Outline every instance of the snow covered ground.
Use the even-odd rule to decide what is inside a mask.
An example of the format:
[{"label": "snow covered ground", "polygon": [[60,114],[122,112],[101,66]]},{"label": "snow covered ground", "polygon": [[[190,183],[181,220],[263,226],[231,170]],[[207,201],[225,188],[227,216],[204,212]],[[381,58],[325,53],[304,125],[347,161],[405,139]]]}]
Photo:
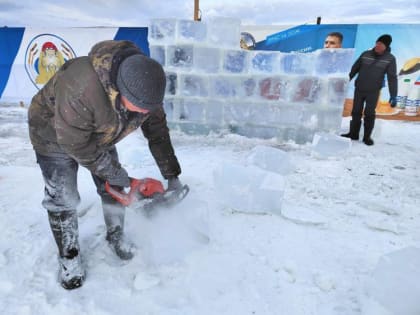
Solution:
[{"label": "snow covered ground", "polygon": [[[27,133],[26,108],[0,105],[0,314],[36,315],[77,314],[101,315],[122,314],[175,314],[190,315],[203,314],[372,315],[390,315],[398,306],[411,305],[412,314],[419,314],[414,301],[418,294],[408,280],[418,276],[420,265],[404,266],[408,259],[391,260],[385,255],[411,247],[413,261],[419,261],[420,235],[420,123],[377,120],[373,137],[376,145],[369,147],[360,142],[353,142],[350,152],[324,158],[315,157],[310,144],[304,145],[246,138],[232,135],[187,136],[177,132],[172,133],[173,144],[183,169],[181,180],[190,186],[191,192],[182,205],[170,211],[162,211],[150,219],[127,209],[126,234],[138,247],[136,257],[130,262],[122,262],[112,254],[104,239],[105,229],[99,200],[89,174],[82,168],[79,173],[79,186],[83,201],[79,211],[80,240],[87,278],[83,288],[67,292],[57,282],[56,247],[49,229],[46,212],[42,207],[43,183]],[[244,165],[251,150],[257,145],[276,147],[286,152],[293,165],[285,179],[281,213],[243,211],[240,205],[233,210],[220,199],[220,189],[228,190],[215,175],[217,169],[224,165]],[[122,163],[133,177],[161,177],[140,132],[131,135],[118,145]],[[390,270],[405,273],[405,277],[386,278]],[[389,263],[382,273],[375,266],[385,258]],[[347,131],[348,119],[343,119],[342,128]],[[239,176],[232,168],[232,177]],[[387,305],[386,300],[398,301]],[[258,192],[244,190],[245,194]]]}]

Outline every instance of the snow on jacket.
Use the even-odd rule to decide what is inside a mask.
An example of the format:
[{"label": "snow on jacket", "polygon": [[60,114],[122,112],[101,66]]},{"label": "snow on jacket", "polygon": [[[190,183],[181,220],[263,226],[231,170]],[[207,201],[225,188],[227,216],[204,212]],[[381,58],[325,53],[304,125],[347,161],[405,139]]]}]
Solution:
[{"label": "snow on jacket", "polygon": [[42,155],[53,156],[58,153],[66,153],[93,173],[106,180],[121,166],[113,160],[108,151],[119,141],[133,131],[140,127],[148,141],[150,150],[164,178],[180,175],[181,171],[171,143],[165,115],[163,108],[149,114],[144,114],[127,111],[120,103],[120,96],[115,83],[119,65],[125,58],[134,54],[141,54],[139,48],[129,41],[115,41],[111,40],[98,43],[91,50],[88,56],[79,57],[67,61],[39,92],[33,98],[28,113],[30,139],[35,150]]},{"label": "snow on jacket", "polygon": [[361,91],[370,92],[374,92],[378,91],[382,88],[385,74],[387,75],[387,77],[390,97],[397,97],[398,86],[396,64],[396,58],[391,54],[389,48],[381,55],[376,54],[373,48],[362,53],[353,65],[349,74],[350,80],[358,73],[358,76],[355,82],[355,87]]}]

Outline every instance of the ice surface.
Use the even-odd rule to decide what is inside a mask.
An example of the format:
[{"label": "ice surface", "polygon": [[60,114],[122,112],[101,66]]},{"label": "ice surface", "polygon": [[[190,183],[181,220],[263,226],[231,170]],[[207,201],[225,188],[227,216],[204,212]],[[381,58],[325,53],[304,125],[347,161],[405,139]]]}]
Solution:
[{"label": "ice surface", "polygon": [[205,117],[207,105],[207,99],[197,98],[187,98],[189,99],[184,99],[184,100],[181,105],[179,115],[179,120],[184,120],[192,122],[205,122]]},{"label": "ice surface", "polygon": [[263,77],[258,80],[259,96],[260,97],[265,100],[277,100],[288,101],[290,96],[289,88],[291,87],[291,83],[290,79],[285,76],[274,76],[270,77]]},{"label": "ice surface", "polygon": [[156,43],[163,44],[173,43],[176,38],[176,19],[152,19],[149,28],[148,41],[152,44]]},{"label": "ice surface", "polygon": [[225,52],[224,50],[223,61],[223,69],[228,72],[231,73],[243,73],[247,71],[248,65],[248,51],[242,50],[226,50]]},{"label": "ice surface", "polygon": [[201,22],[197,21],[185,20],[178,20],[177,35],[177,42],[190,42],[194,43],[199,42],[204,42],[207,37],[207,27],[206,23]]},{"label": "ice surface", "polygon": [[279,63],[280,53],[276,52],[254,51],[250,53],[250,71],[257,73],[261,72],[262,73],[277,73],[279,70]]},{"label": "ice surface", "polygon": [[352,64],[352,60],[354,52],[354,49],[323,49],[318,51],[314,54],[315,60],[315,75],[336,74],[341,73],[347,76],[350,70]]},{"label": "ice surface", "polygon": [[221,126],[223,125],[223,110],[224,102],[219,100],[211,99],[209,99],[207,103],[206,108],[205,119],[206,123],[212,126],[216,125]]},{"label": "ice surface", "polygon": [[[416,315],[420,314],[420,282],[418,278],[420,271],[420,248],[411,247],[407,247],[402,249],[395,251],[381,257],[367,284],[366,291],[367,294],[364,308],[363,315],[377,315],[376,310],[381,309],[388,312],[387,314],[398,315],[402,314],[407,315]],[[382,307],[372,307],[376,304]]]},{"label": "ice surface", "polygon": [[336,135],[322,132],[317,132],[314,136],[312,144],[312,151],[316,157],[327,157],[341,155],[345,154],[349,152],[352,144],[350,139]]},{"label": "ice surface", "polygon": [[167,121],[173,121],[178,120],[180,115],[179,114],[181,106],[182,101],[179,98],[165,97],[163,107],[164,105],[164,110],[166,114],[166,117]]},{"label": "ice surface", "polygon": [[349,81],[348,78],[329,78],[328,81],[328,101],[327,103],[329,107],[336,107],[343,108],[345,99],[347,94],[348,86]]},{"label": "ice surface", "polygon": [[225,121],[228,123],[234,123],[239,124],[252,123],[252,125],[261,126],[268,126],[277,128],[286,126],[291,127],[298,127],[302,121],[302,108],[299,106],[289,105],[267,104],[263,102],[254,102],[246,100],[240,103],[236,102],[231,102],[225,105]]},{"label": "ice surface", "polygon": [[178,86],[178,81],[177,76],[178,76],[176,72],[168,72],[170,71],[166,72],[166,82],[165,95],[168,96],[173,96],[177,94]]},{"label": "ice surface", "polygon": [[275,105],[261,102],[262,103],[252,104],[251,102],[251,116],[253,124],[262,126],[267,125],[275,126],[277,123],[280,116],[282,116],[282,111],[280,106]]},{"label": "ice surface", "polygon": [[160,45],[149,45],[150,54],[151,58],[155,59],[158,62],[163,66],[166,66],[166,54],[165,47]]},{"label": "ice surface", "polygon": [[252,121],[255,124],[263,126],[263,125],[274,126],[290,126],[297,127],[301,124],[302,120],[302,110],[300,106],[296,105],[290,105],[276,104],[260,102],[261,103],[254,104],[251,109]]},{"label": "ice surface", "polygon": [[252,112],[253,109],[254,111],[254,106],[249,103],[244,103],[228,102],[224,107],[224,120],[226,124],[232,124],[236,125],[245,124],[253,121]]},{"label": "ice surface", "polygon": [[341,120],[343,116],[343,108],[337,107],[338,108],[334,108],[323,110],[318,111],[318,125],[317,129],[323,131],[337,132],[340,130],[341,124]]},{"label": "ice surface", "polygon": [[218,187],[217,192],[220,196],[219,200],[223,200],[224,206],[233,210],[246,212],[263,213],[280,213],[284,190],[284,180],[283,176],[273,172],[266,171],[256,166],[251,165],[247,166],[243,166],[239,164],[226,163],[215,169],[213,174],[215,187]]},{"label": "ice surface", "polygon": [[231,18],[227,17],[213,17],[207,20],[207,30],[208,28],[207,36],[209,44],[217,47],[236,48],[240,48],[240,31],[241,23],[240,19]]},{"label": "ice surface", "polygon": [[214,76],[210,77],[210,96],[216,98],[234,98],[239,96],[240,92],[238,90],[240,87],[240,78],[234,76],[224,75]]},{"label": "ice surface", "polygon": [[313,71],[313,67],[314,55],[310,53],[291,53],[287,54],[281,54],[280,61],[280,71],[286,74],[312,75]]},{"label": "ice surface", "polygon": [[315,131],[321,131],[335,133],[340,131],[341,125],[342,112],[342,108],[327,108],[311,106],[302,106],[302,125],[307,128],[311,129]]},{"label": "ice surface", "polygon": [[315,130],[320,127],[320,123],[319,108],[314,106],[307,106],[301,105],[302,111],[302,123],[301,125],[309,129]]},{"label": "ice surface", "polygon": [[222,127],[219,125],[211,124],[204,121],[200,122],[191,122],[187,120],[184,120],[174,124],[170,123],[170,128],[173,128],[182,132],[188,135],[192,135],[196,136],[198,135],[202,136],[206,136],[212,133],[219,133],[222,131]]},{"label": "ice surface", "polygon": [[240,94],[249,99],[257,96],[257,80],[254,75],[253,77],[245,76],[246,77],[241,76],[241,86],[240,88],[242,92],[243,93]]},{"label": "ice surface", "polygon": [[194,70],[198,72],[215,73],[219,72],[221,68],[221,57],[222,53],[221,49],[212,47],[202,46],[194,46],[194,52],[193,50],[194,59],[193,64],[194,62]]},{"label": "ice surface", "polygon": [[291,101],[299,103],[321,103],[322,91],[321,79],[318,77],[299,77],[293,83],[292,88],[292,92]]},{"label": "ice surface", "polygon": [[257,145],[252,149],[247,158],[247,162],[253,165],[257,166],[267,171],[274,172],[283,175],[287,175],[294,171],[294,166],[291,160],[289,153],[277,148],[266,146],[261,145]]},{"label": "ice surface", "polygon": [[297,144],[305,144],[310,142],[314,139],[313,138],[315,131],[311,128],[309,128],[305,126],[288,126],[284,127],[282,125],[279,129],[279,133],[278,137],[279,141],[292,141],[296,143]]},{"label": "ice surface", "polygon": [[272,139],[283,140],[280,136],[280,129],[277,127],[260,125],[250,124],[235,124],[233,123],[228,126],[230,131],[233,133],[251,138]]},{"label": "ice surface", "polygon": [[[276,117],[276,121],[278,126],[287,127],[293,127],[297,128],[298,126],[302,125],[303,119],[303,107],[298,105],[299,104],[294,104],[286,105],[282,104],[277,107],[279,107],[279,111],[277,116]],[[273,124],[275,123],[274,121]]]},{"label": "ice surface", "polygon": [[180,79],[181,95],[186,96],[190,96],[197,97],[195,96],[206,97],[209,95],[209,84],[208,77],[203,75],[191,74],[180,74]]},{"label": "ice surface", "polygon": [[167,48],[167,65],[173,67],[181,68],[186,70],[190,70],[192,68],[193,64],[193,46],[191,45],[169,45]]},{"label": "ice surface", "polygon": [[339,107],[335,108],[325,109],[319,109],[316,113],[316,115],[318,123],[316,129],[320,131],[324,131],[337,132],[340,130],[342,117],[343,109]]}]

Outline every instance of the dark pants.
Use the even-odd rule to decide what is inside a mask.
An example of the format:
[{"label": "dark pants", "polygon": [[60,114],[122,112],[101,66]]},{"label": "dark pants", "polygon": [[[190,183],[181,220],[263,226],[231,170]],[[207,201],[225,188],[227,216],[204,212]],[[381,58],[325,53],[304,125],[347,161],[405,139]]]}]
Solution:
[{"label": "dark pants", "polygon": [[364,120],[373,121],[375,120],[375,111],[377,103],[379,96],[379,91],[375,92],[367,92],[359,91],[357,88],[354,93],[353,105],[352,114],[352,120],[356,122],[360,122],[362,117],[363,111],[364,108]]},{"label": "dark pants", "polygon": [[[42,202],[43,207],[52,212],[57,212],[75,210],[80,201],[80,196],[77,187],[77,174],[79,165],[75,160],[65,153],[56,153],[52,156],[46,156],[36,153],[37,162],[41,169],[45,184],[44,193],[44,198]],[[101,198],[103,204],[114,204],[116,203],[110,195],[105,190],[105,181],[92,173],[92,177],[97,188],[97,191]],[[118,159],[118,155],[116,150],[114,147],[110,152],[117,161]]]}]

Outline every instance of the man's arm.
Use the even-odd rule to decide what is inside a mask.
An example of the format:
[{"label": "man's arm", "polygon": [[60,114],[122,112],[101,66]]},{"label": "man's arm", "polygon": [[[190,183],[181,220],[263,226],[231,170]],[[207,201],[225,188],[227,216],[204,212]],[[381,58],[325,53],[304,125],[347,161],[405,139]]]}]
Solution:
[{"label": "man's arm", "polygon": [[165,114],[162,107],[158,110],[150,114],[150,115],[141,126],[144,136],[148,139],[149,148],[158,166],[163,177],[166,179],[177,177],[181,173],[181,169],[177,159],[171,142]]},{"label": "man's arm", "polygon": [[362,55],[359,56],[359,57],[352,66],[351,70],[349,74],[349,78],[351,81],[358,72],[359,72],[361,65]]},{"label": "man's arm", "polygon": [[387,69],[387,76],[389,92],[391,98],[396,98],[396,97],[398,93],[398,83],[397,74],[396,59],[392,55],[392,59]]}]

